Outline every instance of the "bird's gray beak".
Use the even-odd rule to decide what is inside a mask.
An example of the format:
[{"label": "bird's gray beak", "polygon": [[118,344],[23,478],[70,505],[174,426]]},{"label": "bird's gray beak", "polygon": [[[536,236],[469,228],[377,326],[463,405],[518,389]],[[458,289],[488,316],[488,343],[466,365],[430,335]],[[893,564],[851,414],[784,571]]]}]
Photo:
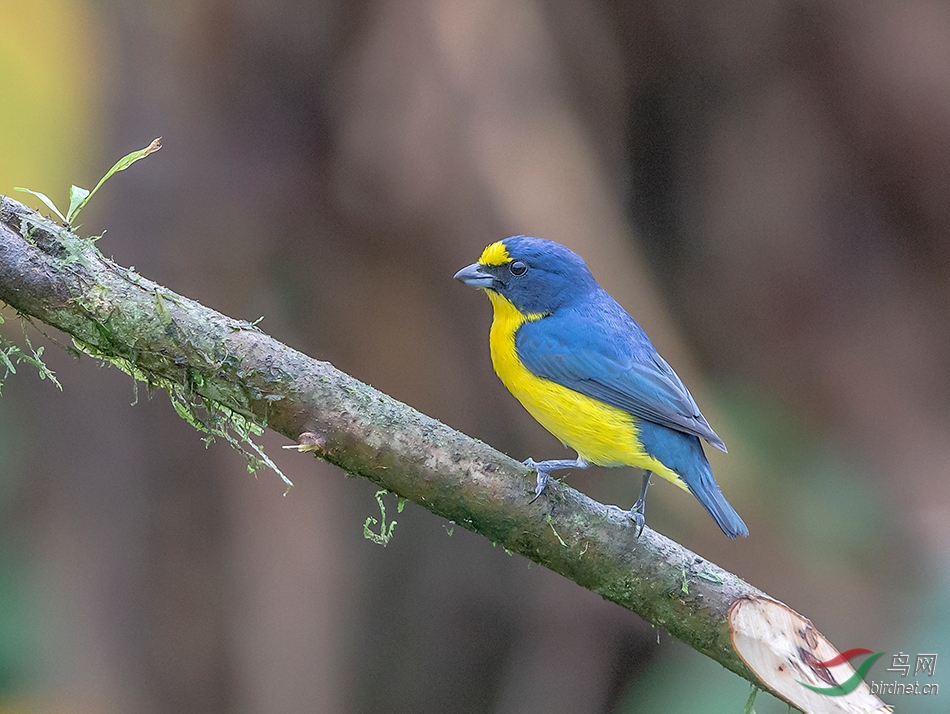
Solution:
[{"label": "bird's gray beak", "polygon": [[454,279],[458,280],[467,285],[478,288],[490,288],[494,281],[494,276],[484,271],[479,263],[474,263],[455,273]]}]

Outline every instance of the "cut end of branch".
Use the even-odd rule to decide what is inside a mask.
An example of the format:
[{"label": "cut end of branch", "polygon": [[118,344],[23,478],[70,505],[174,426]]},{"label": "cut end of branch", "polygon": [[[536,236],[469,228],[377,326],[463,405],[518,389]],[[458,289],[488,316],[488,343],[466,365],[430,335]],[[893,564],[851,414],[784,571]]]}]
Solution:
[{"label": "cut end of branch", "polygon": [[[810,621],[783,604],[765,597],[740,598],[730,607],[728,618],[734,648],[745,663],[767,686],[804,711],[838,713],[887,713],[893,710],[872,694],[861,673],[856,672],[821,633],[816,630]],[[841,662],[832,665],[830,661]]]}]

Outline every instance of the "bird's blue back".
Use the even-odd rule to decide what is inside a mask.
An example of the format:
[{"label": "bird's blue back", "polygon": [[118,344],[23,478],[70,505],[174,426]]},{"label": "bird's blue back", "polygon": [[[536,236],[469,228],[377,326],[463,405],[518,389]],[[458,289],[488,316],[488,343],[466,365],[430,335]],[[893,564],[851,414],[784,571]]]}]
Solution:
[{"label": "bird's blue back", "polygon": [[[515,236],[488,247],[479,263],[493,278],[489,291],[504,301],[494,299],[496,326],[503,310],[505,324],[514,330],[513,345],[518,364],[541,381],[512,377],[510,361],[493,346],[493,361],[506,367],[498,373],[533,415],[582,455],[586,444],[571,443],[566,434],[578,432],[568,425],[591,417],[598,409],[582,406],[575,415],[563,411],[570,400],[554,395],[555,404],[539,394],[552,383],[594,401],[629,415],[629,427],[618,426],[617,418],[611,416],[610,434],[626,433],[627,445],[614,452],[628,454],[622,462],[657,473],[691,490],[728,536],[747,535],[749,530],[722,495],[714,480],[699,438],[724,451],[726,446],[710,427],[684,384],[658,353],[642,328],[593,278],[582,258],[563,246],[543,239]],[[599,425],[587,424],[582,430],[589,444]],[[605,456],[605,462],[592,461],[616,466],[616,456]],[[497,342],[498,350],[511,350],[501,338]],[[511,321],[510,310],[516,310],[521,318]],[[520,263],[517,272],[506,269],[516,261]]]},{"label": "bird's blue back", "polygon": [[658,353],[642,328],[605,290],[595,283],[543,319],[527,323],[520,328],[516,336],[516,345],[520,359],[532,373],[627,411],[636,417],[701,437],[725,451],[723,441],[712,431],[685,385]]}]

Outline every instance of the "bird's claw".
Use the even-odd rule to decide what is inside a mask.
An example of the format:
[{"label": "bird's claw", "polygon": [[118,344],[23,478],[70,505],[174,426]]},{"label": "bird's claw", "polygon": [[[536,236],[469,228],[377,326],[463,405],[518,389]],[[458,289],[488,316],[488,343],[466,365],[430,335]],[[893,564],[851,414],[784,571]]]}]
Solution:
[{"label": "bird's claw", "polygon": [[645,518],[642,513],[630,511],[628,515],[635,523],[637,528],[636,537],[639,538],[644,528],[645,524]]},{"label": "bird's claw", "polygon": [[647,470],[644,474],[640,492],[636,501],[628,513],[628,516],[637,524],[637,532],[636,536],[639,540],[645,525],[645,499],[650,484],[651,474]]},{"label": "bird's claw", "polygon": [[645,524],[644,508],[645,504],[641,501],[637,501],[627,514],[635,523],[637,527],[636,537],[639,538],[644,528]]},{"label": "bird's claw", "polygon": [[[529,503],[532,503],[540,497],[546,486],[549,478],[549,472],[537,470],[537,482],[535,492]],[[532,467],[536,466],[534,461],[530,458],[526,460],[525,465]]]},{"label": "bird's claw", "polygon": [[531,502],[535,501],[540,496],[549,480],[549,475],[553,471],[577,468],[585,468],[590,464],[581,457],[573,460],[565,459],[546,460],[538,462],[529,457],[522,462],[526,466],[533,469],[537,472],[537,485],[534,496],[531,500]]}]

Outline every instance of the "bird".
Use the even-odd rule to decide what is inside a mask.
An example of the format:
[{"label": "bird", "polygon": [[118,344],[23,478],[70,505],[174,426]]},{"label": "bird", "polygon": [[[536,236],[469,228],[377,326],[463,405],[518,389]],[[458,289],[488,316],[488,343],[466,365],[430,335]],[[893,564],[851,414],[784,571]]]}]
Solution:
[{"label": "bird", "polygon": [[574,468],[632,466],[644,472],[639,496],[627,515],[636,523],[638,539],[645,525],[645,500],[652,473],[692,493],[729,538],[749,536],[746,524],[724,497],[713,476],[701,440],[725,453],[726,445],[707,422],[686,386],[655,348],[646,333],[630,314],[597,283],[581,256],[555,241],[519,234],[490,244],[483,250],[478,261],[458,271],[453,278],[487,293],[494,311],[489,340],[493,368],[503,384],[537,421],[569,448],[577,452],[577,459],[525,460],[524,464],[536,470],[537,478],[533,501],[542,495],[552,472]]}]

